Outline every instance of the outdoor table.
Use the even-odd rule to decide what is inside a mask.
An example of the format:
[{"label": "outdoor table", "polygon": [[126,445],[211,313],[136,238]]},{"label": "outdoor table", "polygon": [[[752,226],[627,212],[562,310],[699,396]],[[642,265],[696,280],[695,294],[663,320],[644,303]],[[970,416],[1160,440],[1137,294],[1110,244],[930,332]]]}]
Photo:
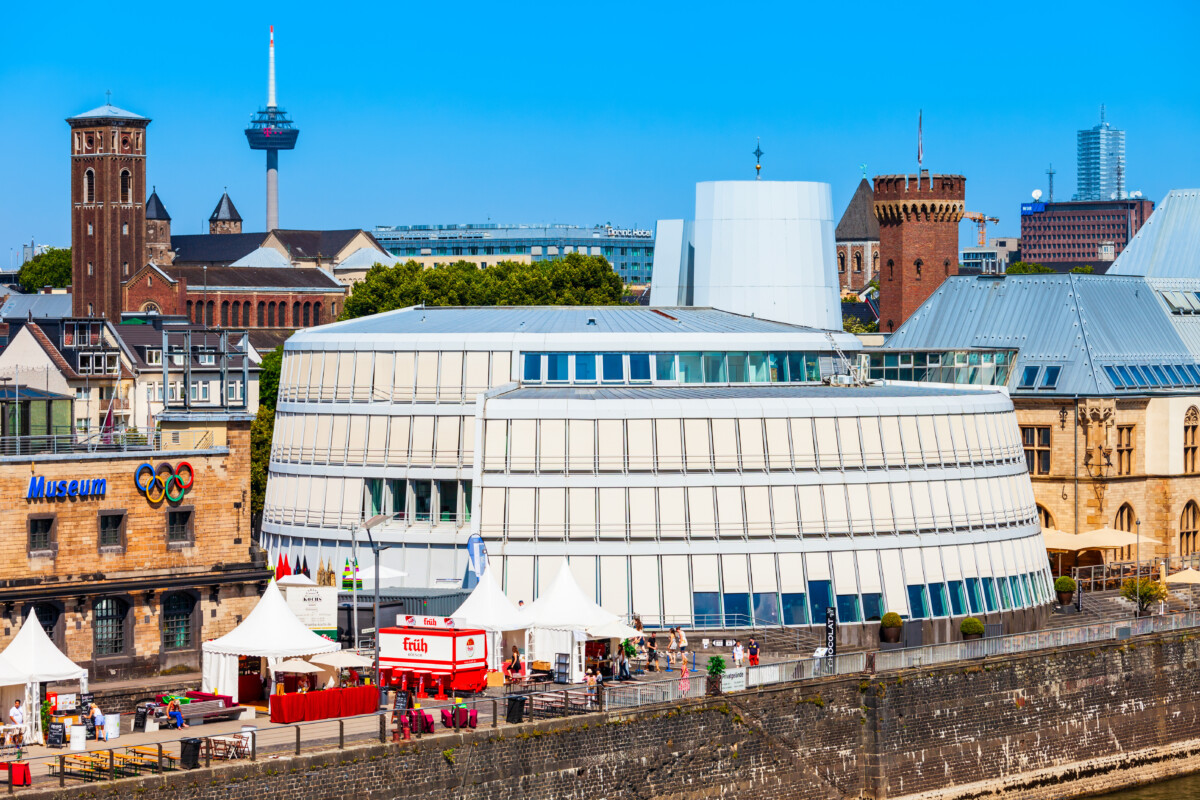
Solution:
[{"label": "outdoor table", "polygon": [[9,784],[16,786],[27,786],[31,785],[31,772],[28,764],[21,762],[0,762],[0,768],[9,772]]},{"label": "outdoor table", "polygon": [[287,694],[273,694],[270,699],[270,721],[279,724],[288,724],[305,721],[305,695],[298,693],[289,693]]}]

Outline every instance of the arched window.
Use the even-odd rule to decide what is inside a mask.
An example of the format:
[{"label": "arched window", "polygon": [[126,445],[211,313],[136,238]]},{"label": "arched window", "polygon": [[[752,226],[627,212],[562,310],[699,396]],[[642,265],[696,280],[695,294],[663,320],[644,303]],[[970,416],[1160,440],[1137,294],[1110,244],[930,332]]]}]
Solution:
[{"label": "arched window", "polygon": [[1185,412],[1184,429],[1184,474],[1197,474],[1197,460],[1198,449],[1197,438],[1198,426],[1200,426],[1200,413],[1194,405]]},{"label": "arched window", "polygon": [[890,258],[887,263],[889,271],[889,280],[892,280],[894,277],[894,261]]},{"label": "arched window", "polygon": [[227,327],[229,323],[229,301],[223,301],[221,307],[221,315],[220,315],[222,327]]},{"label": "arched window", "polygon": [[1185,506],[1181,517],[1180,530],[1180,555],[1186,557],[1197,553],[1197,536],[1200,529],[1200,510],[1195,501],[1189,501]]},{"label": "arched window", "polygon": [[944,260],[944,271],[946,276],[950,275],[949,274],[949,268],[950,262],[948,259]]},{"label": "arched window", "polygon": [[838,252],[838,269],[839,273],[845,273],[845,254],[842,252]]},{"label": "arched window", "polygon": [[257,327],[265,327],[265,302],[260,301],[257,306]]},{"label": "arched window", "polygon": [[186,316],[189,321],[193,319],[193,301],[187,301],[186,310]]},{"label": "arched window", "polygon": [[284,327],[287,325],[287,306],[286,302],[280,302],[278,305],[278,327]]},{"label": "arched window", "polygon": [[860,252],[856,252],[853,259],[854,271],[856,273],[862,273],[862,256]]},{"label": "arched window", "polygon": [[305,302],[303,308],[303,323],[304,327],[310,326],[311,322],[311,303]]},{"label": "arched window", "polygon": [[196,303],[195,310],[195,324],[202,325],[203,321],[204,303],[201,301]]},{"label": "arched window", "polygon": [[210,327],[213,325],[214,315],[214,311],[215,301],[208,301],[205,310],[205,324]]},{"label": "arched window", "polygon": [[1050,512],[1046,508],[1039,504],[1037,506],[1037,510],[1042,529],[1050,528],[1054,528],[1054,519]]},{"label": "arched window", "polygon": [[103,598],[95,602],[93,623],[94,637],[94,654],[98,656],[122,654],[126,649],[126,616],[128,605],[120,598]]},{"label": "arched window", "polygon": [[122,170],[120,174],[120,191],[121,203],[130,205],[133,201],[132,196],[132,180],[130,170]]},{"label": "arched window", "polygon": [[195,599],[189,594],[178,592],[167,595],[163,600],[162,609],[162,629],[164,650],[188,649],[193,647],[193,614],[195,607]]},{"label": "arched window", "polygon": [[95,203],[95,174],[93,170],[89,168],[84,172],[84,203]]},{"label": "arched window", "polygon": [[919,258],[915,260],[914,265],[916,270],[916,274],[917,278],[920,278],[922,274],[923,260]]},{"label": "arched window", "polygon": [[[1114,527],[1118,530],[1129,532],[1134,532],[1137,518],[1130,504],[1126,503],[1119,508],[1114,521]],[[1120,548],[1122,560],[1131,560],[1134,556],[1135,547],[1131,546]]]},{"label": "arched window", "polygon": [[268,304],[267,317],[267,327],[275,327],[275,317],[276,303],[272,302]]},{"label": "arched window", "polygon": [[238,325],[240,317],[240,301],[236,301],[232,303],[231,324],[235,326]]},{"label": "arched window", "polygon": [[247,301],[242,304],[242,326],[248,328],[250,325],[250,302]]},{"label": "arched window", "polygon": [[321,325],[321,302],[313,303],[313,316],[312,321],[313,325]]}]

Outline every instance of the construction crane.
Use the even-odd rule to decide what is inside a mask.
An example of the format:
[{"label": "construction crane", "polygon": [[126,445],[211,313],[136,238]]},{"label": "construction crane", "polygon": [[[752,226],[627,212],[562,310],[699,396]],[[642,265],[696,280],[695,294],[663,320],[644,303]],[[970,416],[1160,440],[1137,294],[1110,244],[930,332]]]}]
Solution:
[{"label": "construction crane", "polygon": [[991,217],[981,213],[975,212],[964,212],[963,216],[977,224],[978,236],[978,247],[986,247],[986,225],[989,221],[998,225],[999,219],[995,217]]}]

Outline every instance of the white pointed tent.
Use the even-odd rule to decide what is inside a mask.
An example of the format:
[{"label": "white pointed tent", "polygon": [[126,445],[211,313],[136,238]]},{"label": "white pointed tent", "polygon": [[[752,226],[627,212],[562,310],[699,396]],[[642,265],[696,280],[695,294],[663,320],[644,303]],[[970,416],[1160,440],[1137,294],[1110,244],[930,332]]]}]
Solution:
[{"label": "white pointed tent", "polygon": [[489,567],[484,570],[475,589],[451,616],[465,627],[482,628],[488,631],[488,668],[498,670],[505,657],[503,632],[522,631],[530,625],[525,614],[513,605],[495,580],[494,573]]},{"label": "white pointed tent", "polygon": [[256,656],[274,660],[337,651],[340,645],[317,634],[304,625],[288,607],[283,596],[275,582],[271,581],[257,604],[241,624],[225,636],[202,644],[202,687],[204,692],[217,692],[232,696],[234,702],[238,702],[238,656]]},{"label": "white pointed tent", "polygon": [[[87,670],[75,664],[55,646],[32,610],[13,639],[0,655],[0,697],[0,702],[7,710],[14,696],[24,695],[25,717],[25,742],[39,744],[43,742],[40,715],[35,710],[40,708],[40,683],[59,681],[79,680],[86,681]],[[15,687],[23,687],[19,692]]]}]

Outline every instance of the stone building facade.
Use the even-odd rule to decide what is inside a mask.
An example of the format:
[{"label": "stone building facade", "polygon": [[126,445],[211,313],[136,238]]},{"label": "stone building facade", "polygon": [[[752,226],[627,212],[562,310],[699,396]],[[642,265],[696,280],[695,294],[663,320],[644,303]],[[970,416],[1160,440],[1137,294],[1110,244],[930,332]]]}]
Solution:
[{"label": "stone building facade", "polygon": [[[230,631],[251,611],[271,574],[252,541],[248,491],[250,414],[206,415],[163,415],[160,435],[146,448],[100,452],[62,452],[0,457],[0,491],[9,501],[0,512],[0,553],[0,646],[6,645],[31,610],[66,656],[88,669],[93,681],[147,675],[180,665],[199,670],[202,642]],[[180,479],[166,491],[150,480],[155,473],[168,483],[171,471]]]},{"label": "stone building facade", "polygon": [[842,292],[861,292],[879,272],[880,256],[879,250],[880,238],[880,227],[873,210],[873,194],[870,182],[863,177],[835,230],[839,286]]},{"label": "stone building facade", "polygon": [[895,331],[930,297],[946,278],[958,274],[958,224],[963,217],[965,198],[965,177],[958,175],[930,175],[926,169],[915,175],[887,175],[875,177],[873,195],[874,213],[879,223],[880,281],[880,332]]}]

